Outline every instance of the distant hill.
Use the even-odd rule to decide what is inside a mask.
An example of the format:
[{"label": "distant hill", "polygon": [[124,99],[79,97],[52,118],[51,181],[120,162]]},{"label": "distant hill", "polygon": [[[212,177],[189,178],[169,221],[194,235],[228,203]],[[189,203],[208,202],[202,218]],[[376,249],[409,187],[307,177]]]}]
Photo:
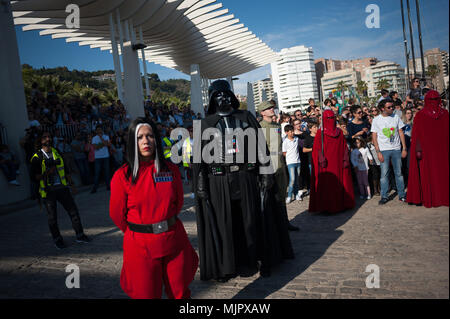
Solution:
[{"label": "distant hill", "polygon": [[[31,90],[31,86],[33,82],[38,83],[39,88],[45,95],[51,88],[55,89],[57,94],[61,96],[72,96],[89,97],[97,95],[101,98],[102,102],[106,103],[111,100],[117,98],[116,85],[114,80],[107,80],[99,81],[93,77],[105,74],[114,74],[114,70],[85,71],[83,70],[70,70],[66,67],[46,68],[35,69],[27,64],[23,64],[22,71],[27,101],[29,101]],[[149,82],[152,101],[156,102],[171,103],[182,106],[190,103],[190,81],[182,79],[172,79],[164,81],[160,80],[158,74],[153,73],[149,75]],[[142,78],[144,88],[145,83],[144,78]]]}]

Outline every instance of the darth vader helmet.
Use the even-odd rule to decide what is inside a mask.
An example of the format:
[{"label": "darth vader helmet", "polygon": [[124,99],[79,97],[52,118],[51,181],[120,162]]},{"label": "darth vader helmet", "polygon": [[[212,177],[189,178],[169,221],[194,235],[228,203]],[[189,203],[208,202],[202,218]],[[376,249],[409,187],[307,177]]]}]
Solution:
[{"label": "darth vader helmet", "polygon": [[215,80],[210,86],[208,90],[209,100],[209,104],[207,112],[208,115],[215,114],[217,113],[221,116],[226,116],[230,114],[235,110],[239,108],[239,102],[234,94],[231,89],[229,82],[225,80]]}]

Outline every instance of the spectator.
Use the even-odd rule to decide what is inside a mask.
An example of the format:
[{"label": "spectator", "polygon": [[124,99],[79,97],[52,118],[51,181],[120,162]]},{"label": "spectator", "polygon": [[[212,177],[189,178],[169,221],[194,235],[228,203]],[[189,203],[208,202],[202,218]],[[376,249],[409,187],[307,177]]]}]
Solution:
[{"label": "spectator", "polygon": [[378,204],[382,205],[388,202],[388,192],[389,182],[388,175],[390,162],[392,161],[398,195],[400,200],[404,202],[406,198],[404,183],[401,166],[401,159],[407,157],[407,151],[405,139],[403,131],[404,124],[398,116],[393,113],[393,102],[389,97],[380,102],[378,107],[382,113],[375,118],[371,129],[373,142],[377,153],[378,158],[381,164],[381,177],[380,181],[381,187],[381,199]]},{"label": "spectator", "polygon": [[382,89],[381,92],[381,96],[378,100],[377,102],[378,104],[383,100],[389,97],[389,91],[385,90],[387,89]]},{"label": "spectator", "polygon": [[284,128],[286,135],[282,145],[282,152],[286,160],[287,167],[289,175],[288,194],[286,200],[286,204],[292,203],[292,195],[294,195],[296,200],[302,200],[302,194],[298,188],[298,177],[300,173],[300,164],[299,143],[299,139],[294,136],[294,127],[288,123]]},{"label": "spectator", "polygon": [[374,144],[372,142],[372,135],[369,135],[367,139],[367,148],[370,153],[371,157],[372,155],[373,160],[372,164],[369,164],[369,184],[370,184],[373,196],[379,196],[380,194],[380,175],[381,177],[380,164],[381,164],[378,158]]},{"label": "spectator", "polygon": [[20,186],[15,177],[19,174],[19,162],[15,155],[10,151],[8,146],[1,144],[0,147],[0,167],[7,180],[10,185]]},{"label": "spectator", "polygon": [[360,195],[361,199],[367,198],[368,200],[371,199],[371,192],[368,179],[369,165],[369,160],[372,165],[373,161],[371,154],[366,147],[366,143],[362,137],[358,136],[352,140],[352,144],[351,161],[354,168],[358,183]]},{"label": "spectator", "polygon": [[110,184],[109,186],[110,178],[110,169],[109,160],[110,162],[109,148],[111,145],[109,137],[103,133],[101,126],[96,126],[96,134],[91,141],[95,148],[95,175],[94,186],[90,193],[96,193],[99,184],[99,180],[102,169],[103,171],[106,185],[108,190],[110,190]]},{"label": "spectator", "polygon": [[29,124],[30,127],[40,127],[41,125],[38,120],[35,119],[35,114],[32,112],[28,112]]},{"label": "spectator", "polygon": [[419,78],[413,78],[411,83],[411,87],[408,91],[406,97],[407,106],[411,106],[413,105],[415,100],[423,100],[422,88],[421,87]]},{"label": "spectator", "polygon": [[80,133],[77,133],[71,144],[73,152],[74,159],[79,172],[81,180],[83,185],[88,185],[90,182],[90,177],[87,157],[85,151],[86,143],[83,141]]},{"label": "spectator", "polygon": [[335,111],[335,114],[340,114],[338,115],[342,114],[342,111],[343,105],[339,104],[337,99],[336,97],[332,97],[331,100],[331,108],[333,111],[337,110],[337,113]]},{"label": "spectator", "polygon": [[351,107],[351,112],[353,116],[353,120],[348,122],[347,128],[348,134],[348,138],[350,141],[359,136],[360,136],[364,139],[366,139],[368,135],[369,131],[369,123],[363,120],[363,112],[360,106],[359,105],[355,105]]}]

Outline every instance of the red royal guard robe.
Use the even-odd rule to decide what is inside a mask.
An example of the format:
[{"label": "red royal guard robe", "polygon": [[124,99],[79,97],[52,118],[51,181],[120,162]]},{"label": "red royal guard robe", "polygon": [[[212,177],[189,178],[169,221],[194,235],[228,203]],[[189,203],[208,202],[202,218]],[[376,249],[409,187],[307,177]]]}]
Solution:
[{"label": "red royal guard robe", "polygon": [[134,186],[126,177],[127,165],[122,166],[115,174],[111,182],[110,216],[116,225],[124,232],[123,249],[123,263],[120,282],[122,289],[132,298],[161,298],[163,281],[167,298],[190,298],[189,285],[194,278],[198,265],[198,256],[190,243],[182,222],[178,219],[174,225],[166,232],[158,234],[133,232],[129,230],[127,222],[138,224],[153,224],[170,218],[180,213],[183,203],[183,191],[181,179],[178,167],[168,162],[169,173],[172,177],[172,181],[162,181],[156,182],[153,177],[156,172],[154,162],[141,162],[138,173],[138,178]]},{"label": "red royal guard robe", "polygon": [[[428,208],[432,207],[449,206],[449,112],[441,107],[441,98],[437,91],[432,90],[426,94],[425,99],[424,108],[415,115],[412,132],[410,152],[409,175],[406,201],[409,203],[420,204]],[[420,158],[420,147],[421,149],[421,160],[417,160],[418,152]]]},{"label": "red royal guard robe", "polygon": [[324,154],[327,161],[327,168],[322,168],[319,164],[319,155],[322,151],[321,129],[319,129],[314,140],[312,155],[312,165],[311,184],[309,208],[309,212],[325,212],[334,213],[353,208],[355,204],[348,149],[345,139],[341,130],[336,127],[336,121],[334,113],[330,110],[326,110],[323,114],[324,138]]}]

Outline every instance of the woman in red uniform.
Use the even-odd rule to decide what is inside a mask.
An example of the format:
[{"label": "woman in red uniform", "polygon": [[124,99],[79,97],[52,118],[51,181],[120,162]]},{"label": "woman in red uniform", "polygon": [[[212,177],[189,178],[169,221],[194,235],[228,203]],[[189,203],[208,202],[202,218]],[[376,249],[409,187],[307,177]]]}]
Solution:
[{"label": "woman in red uniform", "polygon": [[131,124],[128,132],[127,155],[127,163],[116,172],[111,182],[110,216],[116,225],[124,232],[123,251],[123,264],[120,283],[123,290],[132,298],[161,298],[163,283],[168,298],[190,298],[189,285],[194,278],[198,265],[198,256],[190,243],[183,225],[177,216],[183,205],[183,191],[181,179],[178,167],[164,159],[161,141],[155,125],[142,118],[138,118]]}]

